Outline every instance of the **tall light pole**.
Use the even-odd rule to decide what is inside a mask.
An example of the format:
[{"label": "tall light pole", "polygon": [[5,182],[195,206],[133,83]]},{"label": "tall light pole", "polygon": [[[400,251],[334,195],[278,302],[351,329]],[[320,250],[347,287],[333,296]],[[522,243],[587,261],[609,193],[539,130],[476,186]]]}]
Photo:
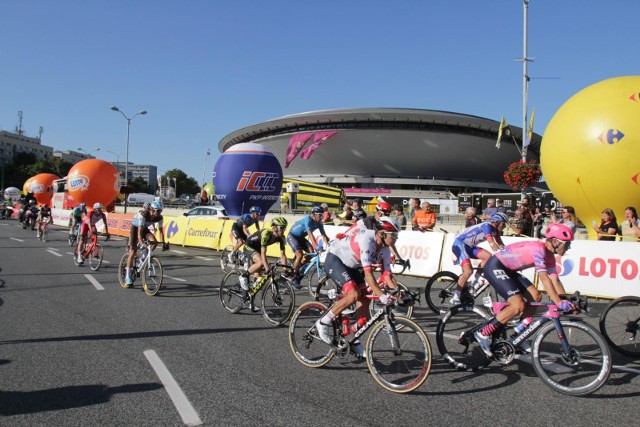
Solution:
[{"label": "tall light pole", "polygon": [[97,148],[88,152],[87,151],[80,147],[77,150],[84,153],[90,158],[93,158],[92,153],[99,151],[100,151],[100,148]]},{"label": "tall light pole", "polygon": [[[127,123],[126,153],[125,174],[125,186],[129,185],[128,184],[128,162],[129,150],[130,130],[131,120],[139,115],[147,115],[147,110],[142,110],[130,117],[126,115],[116,106],[111,106],[110,109],[114,111],[118,112],[126,119]],[[127,199],[125,194],[124,213],[128,212],[127,211],[127,203],[128,205]]]},{"label": "tall light pole", "polygon": [[203,171],[202,184],[201,193],[202,195],[202,190],[204,189],[205,181],[205,177],[207,164],[208,158],[210,155],[210,149],[207,149]]},{"label": "tall light pole", "polygon": [[118,182],[119,186],[121,184],[120,175],[120,168],[119,155],[122,153],[117,153],[113,151],[109,150],[103,150],[105,151],[116,156],[116,168],[118,172]]}]

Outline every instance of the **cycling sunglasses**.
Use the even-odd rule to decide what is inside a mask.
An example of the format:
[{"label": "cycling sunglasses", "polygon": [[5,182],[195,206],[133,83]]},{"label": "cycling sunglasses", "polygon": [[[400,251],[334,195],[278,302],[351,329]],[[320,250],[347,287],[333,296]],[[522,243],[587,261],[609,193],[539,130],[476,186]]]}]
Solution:
[{"label": "cycling sunglasses", "polygon": [[389,235],[394,239],[398,239],[398,232],[383,232],[387,235]]}]

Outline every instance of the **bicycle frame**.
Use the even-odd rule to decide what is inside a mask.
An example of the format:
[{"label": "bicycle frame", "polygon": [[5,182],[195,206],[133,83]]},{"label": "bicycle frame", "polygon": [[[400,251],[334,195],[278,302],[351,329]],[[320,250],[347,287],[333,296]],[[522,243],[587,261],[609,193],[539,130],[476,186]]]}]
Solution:
[{"label": "bicycle frame", "polygon": [[304,258],[307,258],[301,266],[301,279],[303,278],[315,267],[317,273],[319,277],[321,272],[320,261],[320,252],[315,252],[315,253],[303,255]]},{"label": "bicycle frame", "polygon": [[84,243],[84,249],[82,253],[85,258],[88,257],[92,250],[95,248],[98,241],[98,235],[94,233],[90,233],[89,240],[89,241]]}]

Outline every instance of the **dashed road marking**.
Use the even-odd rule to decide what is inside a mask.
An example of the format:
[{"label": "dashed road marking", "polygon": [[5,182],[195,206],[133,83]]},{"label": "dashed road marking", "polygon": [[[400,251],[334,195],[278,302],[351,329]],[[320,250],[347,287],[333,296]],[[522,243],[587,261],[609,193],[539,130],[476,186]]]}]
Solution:
[{"label": "dashed road marking", "polygon": [[165,274],[164,277],[167,278],[177,281],[182,282],[186,282],[186,279],[179,278],[175,277],[169,276]]},{"label": "dashed road marking", "polygon": [[209,261],[214,261],[215,259],[213,258],[201,256],[196,256],[195,258],[202,260]]},{"label": "dashed road marking", "polygon": [[20,242],[24,242],[24,240],[22,239],[12,237],[9,239]]},{"label": "dashed road marking", "polygon": [[84,276],[86,277],[97,290],[104,290],[104,287],[90,274],[85,274]]},{"label": "dashed road marking", "polygon": [[51,248],[48,248],[47,251],[48,252],[56,256],[61,257],[64,255],[57,252],[57,251]]},{"label": "dashed road marking", "polygon": [[174,249],[170,250],[170,252],[173,252],[178,254],[185,255],[187,254],[187,252],[178,250],[172,250]]}]

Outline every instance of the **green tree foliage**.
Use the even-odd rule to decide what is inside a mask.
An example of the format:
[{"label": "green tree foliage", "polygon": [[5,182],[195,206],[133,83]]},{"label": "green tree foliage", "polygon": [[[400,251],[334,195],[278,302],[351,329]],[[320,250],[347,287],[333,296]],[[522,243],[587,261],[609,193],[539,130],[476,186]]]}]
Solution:
[{"label": "green tree foliage", "polygon": [[66,177],[73,164],[58,157],[51,157],[38,159],[34,153],[19,152],[14,155],[12,162],[6,162],[4,165],[4,177],[5,187],[13,186],[21,189],[26,180],[36,175],[43,173],[53,173],[61,178]]},{"label": "green tree foliage", "polygon": [[161,182],[166,183],[168,178],[171,185],[173,185],[175,177],[175,180],[177,192],[177,196],[184,194],[194,195],[200,191],[200,187],[195,179],[186,175],[182,170],[178,169],[173,169],[168,171],[161,176]]},{"label": "green tree foliage", "polygon": [[145,180],[141,177],[134,177],[133,179],[129,181],[129,187],[131,187],[131,192],[134,193],[146,193],[151,194],[151,189],[150,187]]}]

